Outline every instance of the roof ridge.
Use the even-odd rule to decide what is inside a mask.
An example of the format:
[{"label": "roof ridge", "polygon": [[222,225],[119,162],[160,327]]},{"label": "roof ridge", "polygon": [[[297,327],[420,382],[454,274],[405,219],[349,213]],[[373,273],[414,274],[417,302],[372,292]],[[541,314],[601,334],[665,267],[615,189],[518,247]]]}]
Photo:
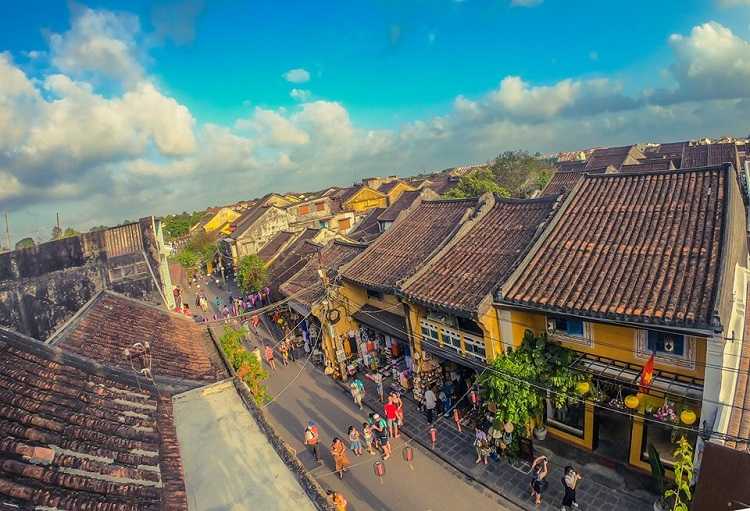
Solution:
[{"label": "roof ridge", "polygon": [[584,178],[588,179],[598,179],[624,177],[643,176],[655,175],[659,176],[685,174],[711,171],[716,170],[721,170],[726,171],[728,166],[735,167],[729,162],[716,164],[697,167],[683,168],[668,170],[654,170],[642,172],[623,172],[595,174],[586,171]]}]

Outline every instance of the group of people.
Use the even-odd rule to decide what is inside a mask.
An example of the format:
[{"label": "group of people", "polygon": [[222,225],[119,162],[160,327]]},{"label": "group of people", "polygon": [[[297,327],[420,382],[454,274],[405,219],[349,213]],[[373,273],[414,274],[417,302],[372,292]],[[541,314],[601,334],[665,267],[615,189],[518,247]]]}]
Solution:
[{"label": "group of people", "polygon": [[[550,471],[550,463],[548,457],[543,455],[536,458],[532,465],[532,479],[530,484],[531,496],[535,501],[536,506],[541,504],[542,495],[549,485],[546,479]],[[572,466],[566,466],[563,471],[563,475],[561,482],[563,489],[563,499],[561,505],[562,511],[571,511],[579,508],[578,504],[576,500],[576,489],[578,484],[582,477],[578,471]]]},{"label": "group of people", "polygon": [[[276,346],[281,356],[281,364],[285,367],[291,362],[296,361],[296,352],[297,346],[293,338],[288,338],[283,340]],[[276,366],[274,348],[270,345],[266,344],[264,347],[264,357],[267,363],[272,370],[276,370]]]}]

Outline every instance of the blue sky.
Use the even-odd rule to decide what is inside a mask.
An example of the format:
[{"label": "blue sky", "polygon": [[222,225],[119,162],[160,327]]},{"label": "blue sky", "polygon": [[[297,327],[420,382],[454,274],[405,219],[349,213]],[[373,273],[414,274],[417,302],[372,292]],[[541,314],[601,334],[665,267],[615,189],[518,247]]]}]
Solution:
[{"label": "blue sky", "polygon": [[[60,208],[71,223],[82,227],[134,216],[195,208],[255,196],[272,189],[301,189],[345,183],[368,174],[409,173],[488,159],[504,149],[523,148],[547,152],[590,146],[748,132],[750,8],[748,0],[629,2],[494,0],[263,2],[176,0],[165,2],[67,2],[33,1],[3,5],[0,10],[0,51],[13,86],[0,93],[0,137],[5,139],[0,162],[0,204],[16,218],[17,235],[47,229],[44,219]],[[305,80],[289,81],[284,74],[296,68]]]}]

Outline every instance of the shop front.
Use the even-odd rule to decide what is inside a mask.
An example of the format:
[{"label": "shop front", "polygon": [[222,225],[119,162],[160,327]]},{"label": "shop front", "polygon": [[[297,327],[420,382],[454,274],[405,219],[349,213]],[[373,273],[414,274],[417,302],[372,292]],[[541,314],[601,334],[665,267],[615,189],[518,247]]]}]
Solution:
[{"label": "shop front", "polygon": [[359,368],[363,369],[373,377],[376,373],[386,381],[386,388],[391,387],[399,391],[406,391],[412,387],[413,361],[411,349],[407,339],[406,321],[404,317],[368,304],[366,304],[351,316],[359,326],[341,337],[341,348],[337,355],[338,361],[345,360],[349,374],[354,374]]},{"label": "shop front", "polygon": [[701,380],[659,370],[655,370],[652,385],[642,393],[639,387],[641,370],[639,366],[592,355],[581,355],[574,367],[591,375],[593,381],[581,400],[572,399],[562,409],[555,409],[548,403],[546,413],[546,421],[550,435],[587,449],[605,458],[626,464],[645,471],[650,470],[649,459],[649,446],[653,445],[666,468],[672,467],[675,442],[683,435],[694,445],[697,438],[696,432],[703,388]]}]

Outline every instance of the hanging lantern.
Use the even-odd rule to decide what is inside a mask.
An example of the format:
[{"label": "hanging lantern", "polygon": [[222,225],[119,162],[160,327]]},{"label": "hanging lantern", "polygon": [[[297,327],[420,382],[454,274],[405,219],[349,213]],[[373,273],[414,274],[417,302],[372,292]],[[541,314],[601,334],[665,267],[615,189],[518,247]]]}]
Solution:
[{"label": "hanging lantern", "polygon": [[453,410],[453,419],[456,424],[457,428],[459,432],[462,432],[460,415],[457,407],[456,406]]},{"label": "hanging lantern", "polygon": [[406,445],[402,450],[402,456],[404,460],[408,463],[411,470],[415,470],[412,464],[414,455],[413,450],[410,446]]},{"label": "hanging lantern", "polygon": [[471,390],[470,392],[470,396],[471,402],[473,407],[476,407],[478,403],[478,395],[476,391],[475,390]]},{"label": "hanging lantern", "polygon": [[680,414],[680,419],[684,425],[691,425],[695,423],[697,419],[697,414],[691,409],[684,409]]},{"label": "hanging lantern", "polygon": [[630,409],[634,409],[638,408],[640,400],[639,399],[636,395],[629,395],[624,399],[624,403],[626,407]]},{"label": "hanging lantern", "polygon": [[434,449],[436,445],[437,435],[437,431],[434,425],[430,427],[429,432],[430,437],[432,445],[433,450]]},{"label": "hanging lantern", "polygon": [[576,390],[578,394],[583,395],[587,394],[590,390],[590,384],[587,382],[579,382],[576,386]]},{"label": "hanging lantern", "polygon": [[373,466],[375,475],[379,478],[381,484],[383,483],[382,478],[385,474],[385,466],[383,462],[379,461],[376,461]]}]

